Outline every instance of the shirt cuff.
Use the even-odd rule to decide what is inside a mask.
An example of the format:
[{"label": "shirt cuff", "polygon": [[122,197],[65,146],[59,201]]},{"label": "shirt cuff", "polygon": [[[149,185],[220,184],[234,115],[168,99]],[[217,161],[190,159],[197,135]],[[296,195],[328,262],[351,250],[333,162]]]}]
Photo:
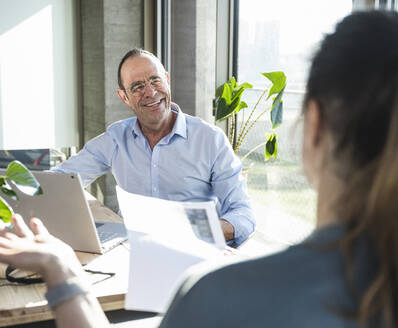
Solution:
[{"label": "shirt cuff", "polygon": [[[234,229],[234,238],[235,239],[231,240],[233,246],[238,246],[248,238],[254,231],[255,226],[254,219],[249,219],[247,216],[243,215],[235,214],[235,213],[231,215],[226,214],[221,217],[233,225]],[[228,242],[227,245],[231,246]]]}]

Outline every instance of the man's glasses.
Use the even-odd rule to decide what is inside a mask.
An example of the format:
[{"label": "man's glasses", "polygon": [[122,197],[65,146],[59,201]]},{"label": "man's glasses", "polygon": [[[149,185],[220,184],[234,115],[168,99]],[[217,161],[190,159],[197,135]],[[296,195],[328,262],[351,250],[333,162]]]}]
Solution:
[{"label": "man's glasses", "polygon": [[145,92],[146,86],[148,82],[150,86],[150,87],[156,89],[163,84],[163,79],[160,77],[152,77],[146,82],[141,81],[139,82],[134,83],[130,88],[130,92],[134,95],[143,95]]}]

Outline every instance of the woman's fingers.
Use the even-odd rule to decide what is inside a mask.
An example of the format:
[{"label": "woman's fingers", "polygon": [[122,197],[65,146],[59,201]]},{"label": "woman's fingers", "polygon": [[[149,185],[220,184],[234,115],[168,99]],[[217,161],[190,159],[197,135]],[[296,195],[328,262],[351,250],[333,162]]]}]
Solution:
[{"label": "woman's fingers", "polygon": [[6,249],[10,248],[10,240],[4,237],[1,237],[0,235],[0,249]]},{"label": "woman's fingers", "polygon": [[30,222],[30,225],[34,235],[40,235],[41,237],[45,237],[50,235],[47,229],[44,225],[40,219],[36,218],[32,218]]},{"label": "woman's fingers", "polygon": [[7,233],[11,231],[12,227],[12,226],[5,224],[0,218],[0,236],[5,236],[6,234]]},{"label": "woman's fingers", "polygon": [[14,214],[12,218],[12,221],[14,225],[14,231],[16,235],[20,237],[24,237],[33,238],[33,233],[25,223],[21,216],[18,214]]}]

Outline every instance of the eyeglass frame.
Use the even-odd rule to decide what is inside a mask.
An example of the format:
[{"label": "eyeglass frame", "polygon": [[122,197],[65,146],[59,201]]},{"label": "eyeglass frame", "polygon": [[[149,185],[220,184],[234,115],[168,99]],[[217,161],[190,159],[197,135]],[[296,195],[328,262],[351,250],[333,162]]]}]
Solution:
[{"label": "eyeglass frame", "polygon": [[[124,88],[122,89],[126,92],[128,90],[134,96],[141,96],[145,94],[146,88],[148,84],[151,88],[156,90],[160,87],[163,82],[164,84],[164,80],[165,79],[160,76],[154,75],[156,76],[151,76],[148,80],[144,81],[137,81],[133,83],[127,90]],[[140,87],[144,87],[140,90],[132,90],[135,88]],[[159,80],[158,82],[154,80]]]}]

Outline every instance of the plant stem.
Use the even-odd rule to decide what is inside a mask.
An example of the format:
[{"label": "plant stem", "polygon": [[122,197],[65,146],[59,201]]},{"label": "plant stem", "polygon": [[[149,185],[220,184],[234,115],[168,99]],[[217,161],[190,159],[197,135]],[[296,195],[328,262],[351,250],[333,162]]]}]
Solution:
[{"label": "plant stem", "polygon": [[231,117],[232,126],[231,131],[231,144],[233,149],[235,149],[236,143],[235,137],[236,129],[236,118],[234,113]]},{"label": "plant stem", "polygon": [[269,89],[265,88],[258,100],[257,102],[250,113],[250,114],[245,123],[243,128],[240,132],[237,139],[237,148],[236,152],[238,151],[248,131],[247,130],[245,134],[245,129],[246,129],[249,123],[250,119],[253,115],[255,111],[261,100],[265,94],[268,90]]},{"label": "plant stem", "polygon": [[[243,123],[245,122],[244,115],[246,107],[245,109],[244,107],[244,109],[240,111],[242,116],[241,122],[242,122],[241,126],[240,127],[237,140],[239,140],[239,136],[240,136],[243,130],[244,125]],[[239,113],[238,114],[239,116]]]},{"label": "plant stem", "polygon": [[237,147],[238,151],[239,149],[241,145],[241,144],[245,138],[248,133],[251,129],[261,116],[265,113],[271,108],[272,108],[272,104],[271,106],[262,112],[252,123],[247,129],[245,132],[245,133],[241,139],[238,140],[241,142],[238,142]]},{"label": "plant stem", "polygon": [[232,145],[233,140],[232,137],[232,120],[230,119],[228,119],[228,139],[230,144]]},{"label": "plant stem", "polygon": [[242,162],[253,152],[260,147],[266,144],[268,142],[266,141],[256,146],[249,151],[241,158],[241,162]]}]

